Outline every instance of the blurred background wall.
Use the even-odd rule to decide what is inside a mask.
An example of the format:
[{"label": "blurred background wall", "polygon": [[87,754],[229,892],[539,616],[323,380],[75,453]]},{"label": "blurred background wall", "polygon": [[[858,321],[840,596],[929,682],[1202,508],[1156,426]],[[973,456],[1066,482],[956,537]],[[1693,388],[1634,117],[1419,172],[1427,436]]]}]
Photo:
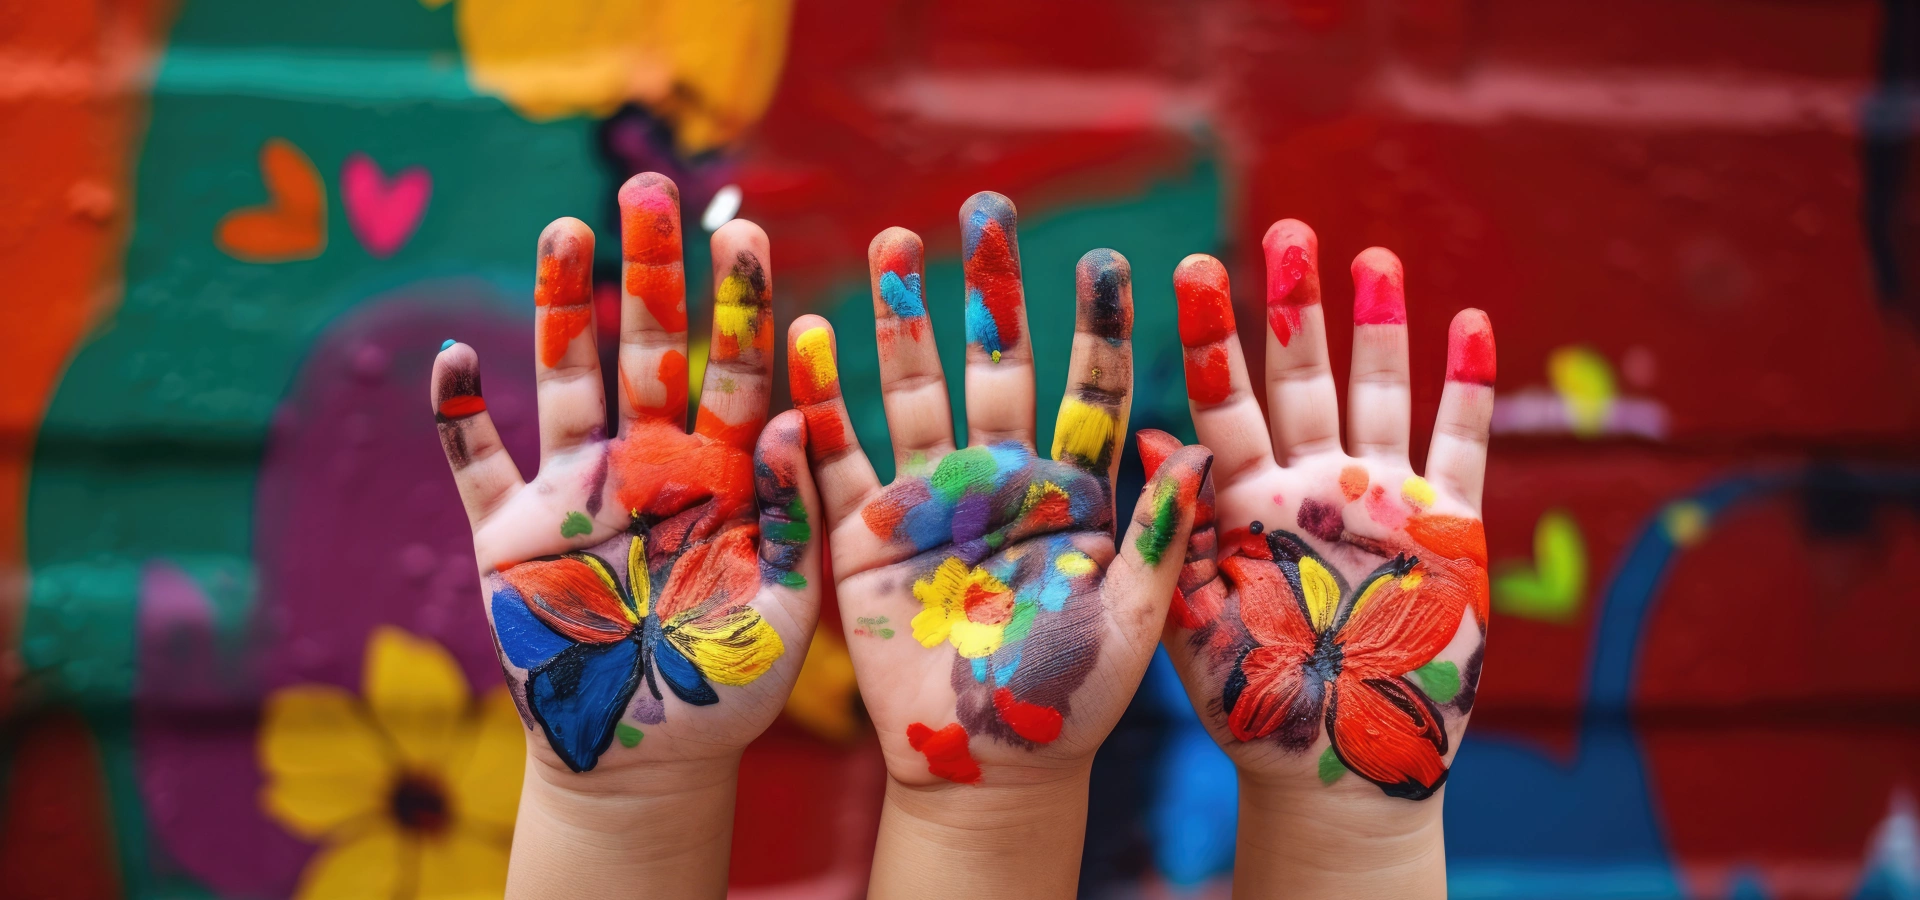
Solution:
[{"label": "blurred background wall", "polygon": [[[847,394],[863,441],[883,442],[863,248],[879,228],[904,224],[927,237],[929,295],[953,372],[961,344],[956,208],[971,191],[994,188],[1017,201],[1043,397],[1063,384],[1075,257],[1094,245],[1118,248],[1135,266],[1138,425],[1190,434],[1174,334],[1170,270],[1190,251],[1227,260],[1242,321],[1260,321],[1259,235],[1277,217],[1302,217],[1320,231],[1331,322],[1348,321],[1347,259],[1373,243],[1397,250],[1409,270],[1417,427],[1433,418],[1449,315],[1468,304],[1490,311],[1503,349],[1486,515],[1496,568],[1494,633],[1474,722],[1447,795],[1450,878],[1457,897],[1908,897],[1920,895],[1920,407],[1920,4],[1901,0],[1126,0],[885,2],[486,0],[0,0],[0,628],[0,895],[28,898],[289,897],[329,840],[262,799],[267,741],[328,741],[326,733],[271,734],[261,704],[278,691],[320,684],[357,694],[369,642],[388,625],[465,673],[476,702],[499,687],[462,516],[427,415],[427,366],[443,337],[481,349],[492,409],[518,459],[536,460],[530,366],[533,238],[551,217],[576,214],[600,232],[602,303],[617,303],[614,187],[637,171],[665,171],[681,184],[690,232],[738,212],[771,233],[779,319],[820,311],[838,325]],[[837,633],[824,628],[787,715],[747,754],[732,876],[739,897],[854,897],[861,893],[883,776]],[[1234,780],[1160,662],[1098,760],[1082,884],[1086,896],[1218,895],[1231,866]],[[689,234],[689,273],[707,272],[705,242]],[[711,305],[696,273],[694,322]]]}]

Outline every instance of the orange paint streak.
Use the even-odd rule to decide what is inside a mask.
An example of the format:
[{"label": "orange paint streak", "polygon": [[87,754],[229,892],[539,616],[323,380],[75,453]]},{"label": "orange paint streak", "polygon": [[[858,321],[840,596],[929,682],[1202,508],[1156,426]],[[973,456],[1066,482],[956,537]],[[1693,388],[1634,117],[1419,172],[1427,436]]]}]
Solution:
[{"label": "orange paint streak", "polygon": [[757,418],[738,424],[728,423],[704,405],[698,411],[695,428],[696,433],[723,444],[749,451],[755,444],[763,422]]},{"label": "orange paint streak", "polygon": [[716,501],[715,515],[723,519],[750,506],[754,497],[751,455],[737,446],[686,433],[662,420],[641,420],[622,438],[614,442],[610,454],[615,495],[625,509],[655,515],[676,513],[708,498]]},{"label": "orange paint streak", "polygon": [[683,253],[678,190],[672,181],[655,173],[645,173],[630,180],[619,193],[626,292],[640,300],[662,329],[671,332],[685,331],[687,326]]},{"label": "orange paint streak", "polygon": [[562,232],[542,239],[536,273],[535,302],[537,309],[538,349],[541,363],[549,368],[559,363],[573,339],[586,330],[592,321],[591,248],[571,234]]},{"label": "orange paint streak", "polygon": [[1348,502],[1356,500],[1366,492],[1370,481],[1369,476],[1365,468],[1356,465],[1343,468],[1339,476],[1339,485],[1343,495]]},{"label": "orange paint streak", "polygon": [[[54,385],[88,327],[108,321],[120,298],[122,254],[131,217],[130,155],[146,122],[146,80],[134,79],[123,89],[0,104],[0,134],[32,138],[0,141],[0,267],[8,274],[8,295],[33,301],[0,303],[0,358],[6,359],[7,389],[0,392],[0,428],[18,448],[32,447]],[[0,56],[36,60],[57,49],[63,69],[109,74],[163,45],[173,6],[166,2],[81,0],[69,3],[9,5],[0,34]],[[88,885],[112,884],[111,860],[95,865],[82,853],[29,850],[29,844],[0,841],[12,858],[32,861],[10,885],[31,893],[30,884],[59,884],[73,889],[67,896],[118,896],[117,886],[94,891]],[[32,453],[22,450],[0,454],[0,577],[21,571],[24,561],[25,492]],[[24,595],[0,589],[0,669],[15,650]],[[0,679],[0,713],[10,708],[11,679]],[[69,803],[91,810],[87,793],[68,796]],[[89,845],[107,832],[81,828]]]},{"label": "orange paint streak", "polygon": [[683,427],[685,421],[688,393],[687,361],[685,355],[677,350],[668,350],[662,355],[656,374],[657,381],[663,386],[665,393],[664,401],[656,405],[646,405],[639,402],[639,392],[630,380],[624,384],[635,416],[667,420]]}]

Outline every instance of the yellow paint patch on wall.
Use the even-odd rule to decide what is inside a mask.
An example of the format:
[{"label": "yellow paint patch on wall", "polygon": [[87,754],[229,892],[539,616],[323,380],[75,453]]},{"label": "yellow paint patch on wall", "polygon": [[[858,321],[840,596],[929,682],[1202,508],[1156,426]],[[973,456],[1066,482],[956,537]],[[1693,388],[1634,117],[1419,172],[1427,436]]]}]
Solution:
[{"label": "yellow paint patch on wall", "polygon": [[[602,0],[454,0],[456,30],[470,84],[479,92],[499,97],[519,114],[536,122],[571,116],[605,118],[627,102],[637,102],[671,125],[680,150],[691,155],[730,142],[762,117],[777,87],[788,40],[791,0],[653,0],[609,3]],[[421,0],[429,9],[447,4],[448,0]]]},{"label": "yellow paint patch on wall", "polygon": [[1103,467],[1107,462],[1117,428],[1114,417],[1107,411],[1069,396],[1063,401],[1056,421],[1052,457],[1057,460],[1075,459],[1090,467]]}]

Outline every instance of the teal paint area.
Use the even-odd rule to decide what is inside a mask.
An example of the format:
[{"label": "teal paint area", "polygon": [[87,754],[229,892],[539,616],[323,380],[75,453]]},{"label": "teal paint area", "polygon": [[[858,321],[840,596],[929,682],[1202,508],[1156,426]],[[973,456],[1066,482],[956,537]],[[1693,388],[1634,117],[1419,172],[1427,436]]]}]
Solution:
[{"label": "teal paint area", "polygon": [[[1132,267],[1134,308],[1134,395],[1129,432],[1145,427],[1161,428],[1192,442],[1177,325],[1171,274],[1180,260],[1192,252],[1217,252],[1222,240],[1222,196],[1217,165],[1205,159],[1152,181],[1138,196],[1090,202],[1023,215],[1018,228],[1027,313],[1035,360],[1037,448],[1050,448],[1057,407],[1065,389],[1075,323],[1075,264],[1088,249],[1108,246],[1124,255]],[[835,291],[825,314],[834,326],[842,390],[856,434],[883,482],[892,479],[895,467],[879,392],[879,360],[868,281],[863,277]],[[948,384],[957,444],[966,444],[964,379],[966,340],[964,292],[958,245],[945,247],[927,246],[925,298]],[[1120,480],[1133,488],[1120,493],[1120,509],[1127,511],[1140,482],[1137,460],[1129,440]]]}]

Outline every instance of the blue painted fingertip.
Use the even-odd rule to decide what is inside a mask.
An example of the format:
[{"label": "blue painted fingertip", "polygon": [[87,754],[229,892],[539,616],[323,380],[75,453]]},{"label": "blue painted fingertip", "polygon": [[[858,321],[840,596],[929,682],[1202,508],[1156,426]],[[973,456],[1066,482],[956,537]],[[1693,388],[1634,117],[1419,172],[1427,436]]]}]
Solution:
[{"label": "blue painted fingertip", "polygon": [[439,349],[443,352],[453,347],[456,342],[454,339],[446,339]]}]

